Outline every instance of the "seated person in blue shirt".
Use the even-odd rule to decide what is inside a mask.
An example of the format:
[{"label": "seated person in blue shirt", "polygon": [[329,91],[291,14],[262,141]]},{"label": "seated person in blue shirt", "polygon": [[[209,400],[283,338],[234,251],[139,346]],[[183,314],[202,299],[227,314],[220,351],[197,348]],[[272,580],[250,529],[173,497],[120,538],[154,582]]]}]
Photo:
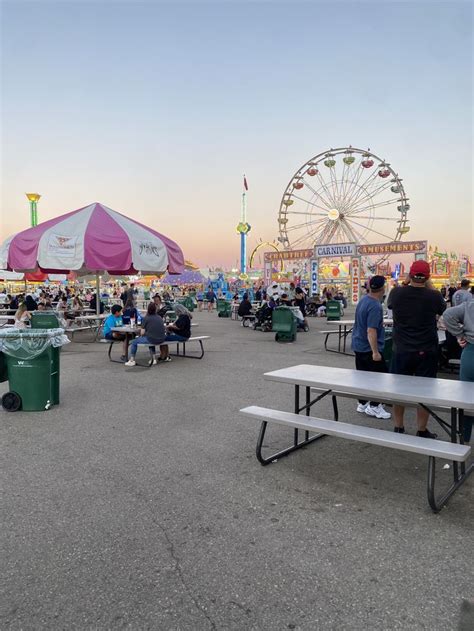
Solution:
[{"label": "seated person in blue shirt", "polygon": [[165,344],[160,346],[160,356],[157,361],[171,361],[171,357],[169,355],[169,348],[166,342],[186,342],[191,335],[191,313],[181,304],[176,304],[174,309],[176,313],[177,317],[174,323],[168,325],[165,341]]},{"label": "seated person in blue shirt", "polygon": [[123,326],[122,313],[122,307],[119,305],[112,305],[111,313],[105,320],[103,330],[105,339],[113,341],[123,341],[123,353],[121,357],[122,361],[126,361],[126,335],[112,330],[111,329],[115,327],[119,327]]},{"label": "seated person in blue shirt", "polygon": [[124,324],[130,324],[131,319],[138,323],[140,315],[136,307],[132,298],[128,297],[125,304],[122,316]]}]

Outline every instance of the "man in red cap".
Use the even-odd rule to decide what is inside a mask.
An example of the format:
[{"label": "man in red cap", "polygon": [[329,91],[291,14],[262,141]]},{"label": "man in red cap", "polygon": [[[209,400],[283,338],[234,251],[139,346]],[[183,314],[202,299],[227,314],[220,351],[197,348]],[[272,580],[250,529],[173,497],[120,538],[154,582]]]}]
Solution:
[{"label": "man in red cap", "polygon": [[[428,377],[436,377],[438,361],[438,348],[437,317],[443,313],[446,307],[445,301],[439,291],[426,287],[426,283],[430,276],[430,266],[428,262],[423,260],[417,260],[410,267],[408,285],[394,288],[390,293],[388,308],[392,310],[394,323],[393,334],[393,353],[391,365],[391,372],[395,374]],[[430,432],[427,428],[429,413],[419,406],[417,412],[418,436],[429,438],[436,438],[436,434]],[[394,405],[393,411],[395,432],[404,433],[404,406]]]}]

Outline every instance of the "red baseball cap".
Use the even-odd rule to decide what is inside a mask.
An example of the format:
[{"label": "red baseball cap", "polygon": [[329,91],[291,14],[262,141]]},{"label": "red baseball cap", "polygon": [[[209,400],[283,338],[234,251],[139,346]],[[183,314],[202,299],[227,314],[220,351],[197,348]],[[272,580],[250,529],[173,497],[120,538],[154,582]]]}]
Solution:
[{"label": "red baseball cap", "polygon": [[430,266],[428,262],[424,260],[417,260],[412,263],[410,268],[409,275],[412,277],[417,276],[421,276],[427,279],[430,277]]}]

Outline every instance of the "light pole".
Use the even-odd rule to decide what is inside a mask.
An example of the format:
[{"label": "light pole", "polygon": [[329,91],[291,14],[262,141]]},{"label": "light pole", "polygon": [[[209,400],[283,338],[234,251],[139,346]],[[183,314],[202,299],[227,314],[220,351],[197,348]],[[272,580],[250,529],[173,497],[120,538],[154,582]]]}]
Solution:
[{"label": "light pole", "polygon": [[37,207],[37,203],[42,195],[35,193],[25,193],[30,203],[31,226],[33,227],[37,225],[38,223]]}]

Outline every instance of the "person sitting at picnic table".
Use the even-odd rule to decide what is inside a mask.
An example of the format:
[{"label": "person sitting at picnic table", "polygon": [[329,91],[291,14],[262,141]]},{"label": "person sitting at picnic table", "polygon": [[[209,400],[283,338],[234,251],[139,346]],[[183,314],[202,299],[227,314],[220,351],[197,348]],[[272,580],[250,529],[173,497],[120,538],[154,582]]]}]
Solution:
[{"label": "person sitting at picnic table", "polygon": [[295,291],[295,297],[293,301],[293,306],[298,307],[303,317],[303,326],[305,331],[309,331],[309,326],[307,318],[306,307],[306,301],[305,294],[302,288],[297,287]]},{"label": "person sitting at picnic table", "polygon": [[75,316],[80,316],[84,308],[81,300],[78,296],[74,296],[72,303],[72,311],[74,315]]},{"label": "person sitting at picnic table", "polygon": [[[457,306],[447,309],[444,313],[443,317],[445,326],[450,333],[457,338],[458,343],[462,349],[460,369],[460,381],[474,382],[474,299],[468,301],[464,300]],[[474,415],[468,415],[464,414],[464,441],[469,442],[471,438]]]},{"label": "person sitting at picnic table", "polygon": [[239,305],[238,310],[237,312],[239,317],[243,317],[246,316],[251,315],[252,311],[252,304],[249,299],[248,294],[249,293],[244,293],[243,298]]},{"label": "person sitting at picnic table", "polygon": [[139,344],[149,344],[150,355],[149,366],[157,363],[155,356],[155,347],[162,344],[165,340],[166,334],[165,326],[162,317],[157,314],[156,303],[150,302],[147,309],[147,314],[143,319],[141,325],[140,336],[134,339],[131,344],[131,349],[130,358],[124,365],[128,367],[137,365],[135,359]]},{"label": "person sitting at picnic table", "polygon": [[19,329],[26,329],[31,316],[27,308],[26,303],[21,303],[18,308],[14,316],[14,328]]},{"label": "person sitting at picnic table", "polygon": [[162,301],[161,297],[157,292],[153,297],[153,301],[156,307],[156,312],[160,317],[164,318],[166,314],[166,312],[170,310],[170,309],[166,304],[164,305]]},{"label": "person sitting at picnic table", "polygon": [[[97,294],[94,294],[91,299],[90,302],[90,307],[96,314],[97,310]],[[99,300],[99,314],[103,314],[105,309],[104,304],[103,302]]]},{"label": "person sitting at picnic table", "polygon": [[140,315],[138,311],[132,298],[128,297],[125,304],[122,315],[123,320],[124,324],[130,324],[132,320],[136,323],[138,323]]},{"label": "person sitting at picnic table", "polygon": [[174,323],[167,325],[165,343],[160,345],[160,356],[157,361],[170,362],[171,358],[169,352],[168,342],[186,342],[191,335],[191,314],[183,304],[176,304],[175,307],[177,318]]},{"label": "person sitting at picnic table", "polygon": [[69,328],[74,320],[74,316],[68,311],[67,298],[63,297],[59,302],[56,308],[57,315],[59,319],[61,325],[65,328]]},{"label": "person sitting at picnic table", "polygon": [[123,352],[121,358],[122,362],[127,360],[126,353],[126,335],[112,330],[114,328],[123,326],[122,313],[122,306],[117,304],[112,306],[110,315],[105,319],[103,329],[104,339],[112,341],[123,341]]},{"label": "person sitting at picnic table", "polygon": [[28,294],[26,297],[25,302],[28,312],[31,312],[37,310],[37,304],[31,294]]},{"label": "person sitting at picnic table", "polygon": [[288,307],[292,305],[292,300],[287,293],[282,293],[279,299],[279,305],[282,306],[288,306]]},{"label": "person sitting at picnic table", "polygon": [[317,309],[317,316],[319,317],[323,317],[326,315],[326,311],[327,301],[331,298],[327,298],[328,295],[330,296],[331,295],[326,293],[320,301],[320,305]]}]

